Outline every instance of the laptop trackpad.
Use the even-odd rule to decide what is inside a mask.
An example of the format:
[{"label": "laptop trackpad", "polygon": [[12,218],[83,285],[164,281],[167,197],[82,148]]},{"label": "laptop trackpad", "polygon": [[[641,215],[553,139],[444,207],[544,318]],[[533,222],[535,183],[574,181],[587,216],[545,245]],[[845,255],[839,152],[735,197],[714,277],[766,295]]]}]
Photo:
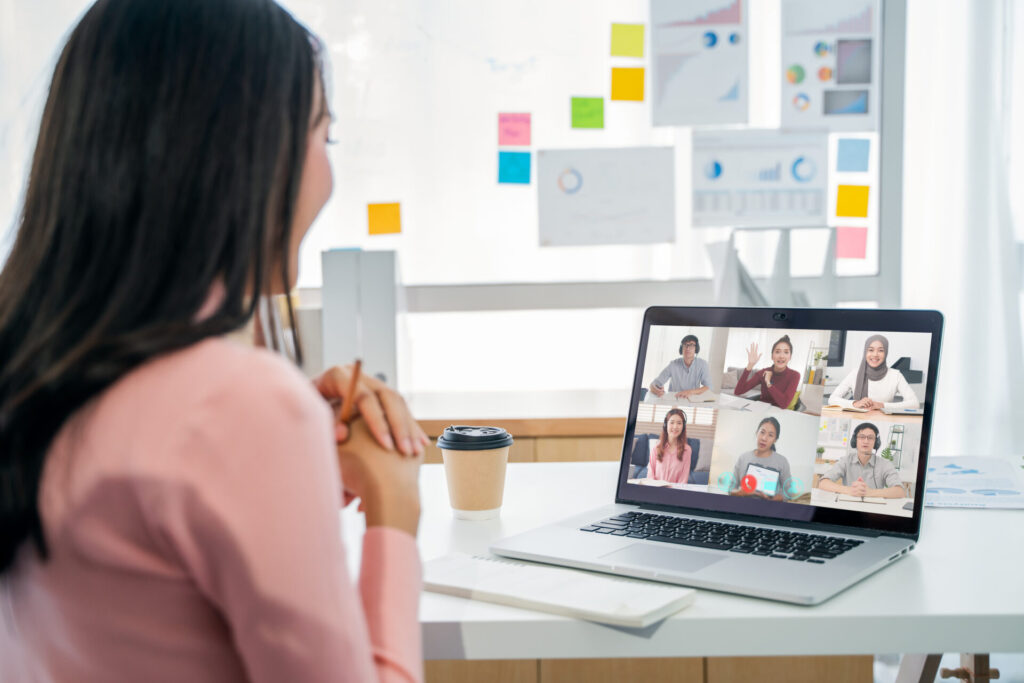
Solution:
[{"label": "laptop trackpad", "polygon": [[676,548],[655,546],[647,544],[637,543],[605,555],[599,558],[613,563],[613,566],[626,565],[637,565],[650,568],[690,573],[696,572],[725,558],[706,553]]}]

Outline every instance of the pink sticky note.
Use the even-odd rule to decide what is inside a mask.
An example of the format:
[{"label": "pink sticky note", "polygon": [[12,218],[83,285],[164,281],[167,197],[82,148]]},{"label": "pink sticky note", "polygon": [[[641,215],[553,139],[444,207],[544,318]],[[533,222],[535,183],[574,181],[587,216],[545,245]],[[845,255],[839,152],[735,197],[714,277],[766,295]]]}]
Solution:
[{"label": "pink sticky note", "polygon": [[529,146],[531,142],[531,115],[527,113],[499,113],[499,145],[506,146]]},{"label": "pink sticky note", "polygon": [[862,259],[866,258],[867,234],[867,228],[861,227],[837,227],[836,254],[836,258],[845,258]]}]

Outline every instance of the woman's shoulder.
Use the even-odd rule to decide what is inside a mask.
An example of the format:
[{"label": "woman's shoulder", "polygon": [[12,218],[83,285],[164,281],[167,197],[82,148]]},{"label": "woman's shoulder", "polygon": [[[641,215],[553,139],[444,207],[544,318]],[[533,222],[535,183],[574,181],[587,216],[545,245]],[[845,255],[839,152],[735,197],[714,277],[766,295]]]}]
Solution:
[{"label": "woman's shoulder", "polygon": [[317,399],[317,395],[312,385],[296,367],[279,355],[265,349],[246,346],[223,338],[211,338],[153,360],[142,366],[125,378],[123,389],[128,393],[169,393],[179,398],[203,399],[212,395],[226,395],[245,401],[264,396],[286,394],[297,400]]},{"label": "woman's shoulder", "polygon": [[326,406],[313,386],[298,369],[283,358],[267,350],[248,347],[220,338],[212,338],[152,360],[129,373],[103,394],[90,414],[90,423],[102,430],[125,430],[143,440],[155,434],[172,435],[183,430],[245,429],[255,431],[272,425],[263,424],[266,420],[285,421],[307,418],[319,411],[326,412]]}]

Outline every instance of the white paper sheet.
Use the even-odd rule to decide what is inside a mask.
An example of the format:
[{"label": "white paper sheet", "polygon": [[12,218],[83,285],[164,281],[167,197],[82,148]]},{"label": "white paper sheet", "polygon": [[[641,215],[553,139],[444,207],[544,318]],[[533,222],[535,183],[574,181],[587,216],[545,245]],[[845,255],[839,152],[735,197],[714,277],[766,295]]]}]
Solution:
[{"label": "white paper sheet", "polygon": [[667,147],[623,148],[559,150],[540,150],[537,154],[537,166],[539,241],[541,246],[660,243],[675,241],[675,206],[674,149]]},{"label": "white paper sheet", "polygon": [[925,505],[935,507],[1008,508],[1024,508],[1024,476],[1019,465],[1007,459],[992,457],[959,456],[955,457],[935,457],[929,459],[925,495]]},{"label": "white paper sheet", "polygon": [[783,128],[827,128],[834,131],[878,130],[880,64],[880,10],[877,0],[782,0],[781,89],[781,120]]},{"label": "white paper sheet", "polygon": [[693,134],[692,167],[693,189],[693,226],[730,226],[739,227],[762,226],[825,226],[827,221],[828,135],[823,133],[786,133],[775,130],[695,130]]},{"label": "white paper sheet", "polygon": [[706,124],[746,123],[748,119],[748,40],[746,4],[745,0],[652,0],[650,7],[653,92],[652,120],[654,126]]}]

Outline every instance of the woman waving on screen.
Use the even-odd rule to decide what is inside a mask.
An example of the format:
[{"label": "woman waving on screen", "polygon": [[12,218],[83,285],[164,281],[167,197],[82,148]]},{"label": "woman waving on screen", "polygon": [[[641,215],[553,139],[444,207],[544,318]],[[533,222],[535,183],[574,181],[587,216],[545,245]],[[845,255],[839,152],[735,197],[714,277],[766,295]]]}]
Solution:
[{"label": "woman waving on screen", "polygon": [[761,357],[756,343],[752,343],[748,350],[748,361],[744,371],[740,374],[734,393],[739,396],[760,385],[760,395],[758,400],[786,409],[790,407],[800,383],[800,373],[787,367],[793,353],[792,344],[788,335],[784,335],[773,344],[771,352],[772,366],[753,371]]}]

